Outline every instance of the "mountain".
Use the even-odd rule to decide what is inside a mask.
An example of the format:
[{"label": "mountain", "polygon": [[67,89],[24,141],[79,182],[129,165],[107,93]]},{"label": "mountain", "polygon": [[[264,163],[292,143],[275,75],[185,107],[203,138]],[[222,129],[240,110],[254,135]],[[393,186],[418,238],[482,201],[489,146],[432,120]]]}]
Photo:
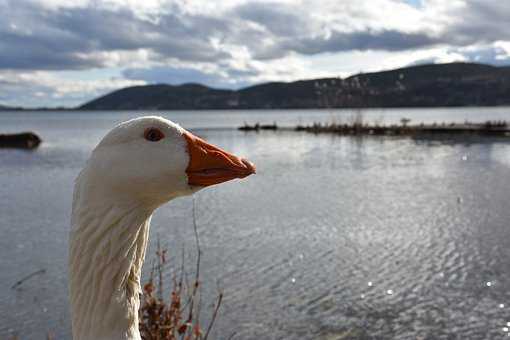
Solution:
[{"label": "mountain", "polygon": [[25,109],[21,107],[12,107],[0,105],[0,111],[20,111]]},{"label": "mountain", "polygon": [[288,82],[273,82],[252,86],[238,90],[213,89],[199,84],[186,84],[177,86],[164,84],[131,87],[118,90],[84,104],[77,109],[86,110],[142,110],[229,109],[273,109],[306,108],[375,107],[410,107],[510,105],[510,67],[500,67],[470,63],[450,63],[413,66],[387,71],[354,75],[345,79],[335,78],[328,78]]},{"label": "mountain", "polygon": [[58,106],[60,107],[32,107],[28,108],[19,106],[13,107],[0,105],[0,111],[51,111],[66,111],[75,110],[75,108],[64,107]]},{"label": "mountain", "polygon": [[7,107],[9,106],[0,105],[0,111],[15,110],[20,108]]}]

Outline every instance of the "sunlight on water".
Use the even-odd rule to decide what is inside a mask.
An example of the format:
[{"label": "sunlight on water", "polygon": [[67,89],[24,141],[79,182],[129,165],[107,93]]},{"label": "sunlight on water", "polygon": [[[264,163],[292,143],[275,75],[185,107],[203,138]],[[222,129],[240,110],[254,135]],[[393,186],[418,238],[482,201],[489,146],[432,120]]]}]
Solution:
[{"label": "sunlight on water", "polygon": [[[267,113],[209,113],[200,115],[172,114],[209,141],[248,158],[257,165],[258,175],[201,192],[195,197],[197,218],[203,253],[203,305],[208,306],[216,296],[218,284],[224,292],[224,303],[212,339],[225,339],[235,332],[238,339],[335,339],[349,332],[352,339],[496,339],[510,335],[510,251],[509,205],[510,199],[510,144],[504,140],[483,138],[455,139],[360,138],[285,132],[242,133],[231,129],[199,129],[212,120],[216,127],[235,125],[239,121],[264,118]],[[69,338],[69,320],[67,306],[67,237],[73,181],[93,147],[113,124],[133,114],[83,113],[23,113],[28,118],[19,120],[0,115],[0,121],[6,130],[35,129],[46,140],[38,151],[0,150],[0,229],[0,280],[5,288],[0,291],[0,339],[18,334],[20,339],[39,339],[52,332],[56,340]],[[193,269],[194,253],[191,199],[183,198],[161,208],[153,218],[149,254],[153,253],[155,240],[158,235],[174,261],[179,262],[182,249],[186,249],[186,265]],[[45,273],[31,278],[15,289],[9,288],[19,279],[40,269],[46,269]],[[289,124],[300,118],[284,110],[280,117]],[[330,114],[304,112],[305,119],[328,118]],[[388,115],[401,118],[402,110]],[[273,112],[270,123],[280,115]],[[146,264],[144,270],[146,276],[151,266]]]}]

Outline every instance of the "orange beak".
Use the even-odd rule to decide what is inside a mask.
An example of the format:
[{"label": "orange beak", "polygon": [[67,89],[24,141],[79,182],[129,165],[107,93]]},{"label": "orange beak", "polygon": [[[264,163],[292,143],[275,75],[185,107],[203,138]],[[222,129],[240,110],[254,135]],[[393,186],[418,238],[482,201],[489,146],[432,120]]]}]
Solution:
[{"label": "orange beak", "polygon": [[243,178],[255,173],[255,166],[248,161],[231,154],[215,146],[210,144],[188,132],[184,132],[184,136],[187,142],[190,159],[186,172],[188,176],[188,184],[195,186],[208,186],[228,181],[237,178]]}]

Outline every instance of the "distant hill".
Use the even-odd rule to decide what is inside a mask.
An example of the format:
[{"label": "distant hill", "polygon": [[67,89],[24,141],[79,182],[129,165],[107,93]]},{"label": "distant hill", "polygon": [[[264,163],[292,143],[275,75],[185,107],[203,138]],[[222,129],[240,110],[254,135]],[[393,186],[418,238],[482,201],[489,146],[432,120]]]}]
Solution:
[{"label": "distant hill", "polygon": [[76,110],[76,108],[62,107],[63,106],[55,107],[34,107],[28,108],[17,106],[18,107],[13,107],[0,105],[0,111],[69,111]]},{"label": "distant hill", "polygon": [[[24,110],[24,108],[19,106],[13,107],[14,106],[10,106],[0,105],[0,111],[19,111]],[[31,110],[33,109],[28,109]]]},{"label": "distant hill", "polygon": [[452,63],[415,66],[380,72],[360,74],[343,79],[337,78],[328,78],[297,81],[288,83],[282,82],[271,82],[236,90],[215,89],[197,84],[186,84],[177,86],[164,84],[131,87],[118,90],[84,104],[77,109],[86,110],[139,110],[231,109],[333,108],[350,107],[422,107],[445,106],[481,106],[510,105],[510,67],[499,67],[470,63]]},{"label": "distant hill", "polygon": [[7,107],[9,106],[0,105],[0,111],[14,110],[18,108]]}]

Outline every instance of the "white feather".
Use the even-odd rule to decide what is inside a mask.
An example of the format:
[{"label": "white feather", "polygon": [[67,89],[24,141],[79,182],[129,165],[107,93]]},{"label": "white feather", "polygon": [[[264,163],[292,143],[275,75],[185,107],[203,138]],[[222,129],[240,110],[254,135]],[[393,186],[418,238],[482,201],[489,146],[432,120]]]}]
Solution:
[{"label": "white feather", "polygon": [[[189,160],[182,128],[167,120],[157,117],[144,117],[121,124],[108,133],[95,149],[85,167],[76,180],[71,221],[69,257],[69,285],[72,317],[73,339],[78,340],[139,340],[138,315],[141,270],[148,240],[150,219],[153,212],[160,205],[176,197],[193,193],[188,184],[185,171]],[[144,140],[144,130],[155,126],[165,134],[165,138],[157,143]]]}]

